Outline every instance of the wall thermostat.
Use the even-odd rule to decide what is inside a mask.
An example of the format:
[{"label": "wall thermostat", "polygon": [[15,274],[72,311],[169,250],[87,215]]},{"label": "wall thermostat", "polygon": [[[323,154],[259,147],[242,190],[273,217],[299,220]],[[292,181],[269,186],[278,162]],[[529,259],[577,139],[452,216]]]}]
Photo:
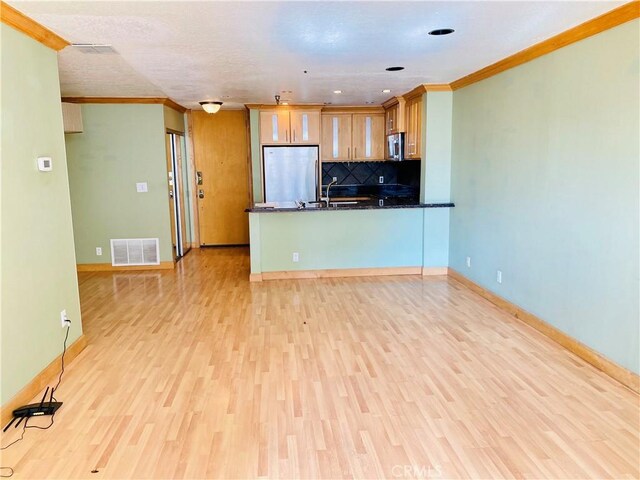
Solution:
[{"label": "wall thermostat", "polygon": [[37,159],[38,163],[38,167],[39,171],[48,172],[48,171],[52,171],[52,158],[50,157],[38,157]]}]

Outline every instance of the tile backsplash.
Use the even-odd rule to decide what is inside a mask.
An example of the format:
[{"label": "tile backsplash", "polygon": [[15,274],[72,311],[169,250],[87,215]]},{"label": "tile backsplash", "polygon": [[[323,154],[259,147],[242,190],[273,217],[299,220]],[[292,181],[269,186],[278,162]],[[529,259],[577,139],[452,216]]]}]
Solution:
[{"label": "tile backsplash", "polygon": [[322,167],[322,184],[326,185],[331,182],[333,177],[337,177],[338,185],[375,185],[379,184],[379,177],[384,177],[384,184],[401,184],[413,186],[418,186],[420,177],[420,161],[406,161],[404,162],[323,162]]}]

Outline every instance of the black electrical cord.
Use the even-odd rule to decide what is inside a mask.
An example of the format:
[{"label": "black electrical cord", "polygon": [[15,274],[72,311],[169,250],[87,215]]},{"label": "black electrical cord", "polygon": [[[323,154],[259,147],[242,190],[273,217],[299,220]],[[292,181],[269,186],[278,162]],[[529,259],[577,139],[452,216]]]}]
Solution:
[{"label": "black electrical cord", "polygon": [[[22,431],[21,436],[17,439],[5,446],[0,448],[0,450],[5,450],[23,439],[27,428],[31,429],[32,428],[46,430],[53,426],[55,413],[55,411],[51,416],[51,420],[49,425],[45,427],[38,426],[36,425],[28,426],[29,417],[25,419]],[[61,369],[56,386],[52,389],[52,399],[57,402],[57,400],[53,395],[59,386],[64,372],[64,359],[67,347],[67,343],[70,327],[70,322],[68,325],[63,344],[63,351],[61,357]],[[14,472],[13,468],[0,466],[0,470],[10,470],[10,474],[6,475],[0,473],[0,478],[9,478],[13,476]]]},{"label": "black electrical cord", "polygon": [[[23,426],[22,432],[20,437],[12,442],[5,446],[0,448],[0,450],[4,450],[17,443],[23,439],[27,425],[29,419],[27,418]],[[0,467],[1,468],[6,468],[4,467]]]},{"label": "black electrical cord", "polygon": [[[53,400],[57,402],[57,399],[53,395],[59,386],[63,375],[65,370],[64,367],[64,359],[67,347],[67,342],[69,334],[70,327],[70,323],[68,324],[63,345],[63,351],[61,357],[61,370],[59,376],[58,381],[52,392],[52,396]],[[53,423],[53,415],[52,417],[52,425]]]},{"label": "black electrical cord", "polygon": [[13,468],[9,467],[0,467],[0,470],[10,470],[10,472],[8,475],[4,474],[0,474],[0,478],[9,478],[13,476],[14,472]]}]

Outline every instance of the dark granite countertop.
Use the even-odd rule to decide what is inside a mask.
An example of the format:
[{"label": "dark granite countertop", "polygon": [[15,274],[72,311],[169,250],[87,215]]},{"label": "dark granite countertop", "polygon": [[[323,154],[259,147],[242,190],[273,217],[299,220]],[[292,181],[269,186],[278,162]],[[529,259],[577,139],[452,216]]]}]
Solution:
[{"label": "dark granite countertop", "polygon": [[456,206],[452,203],[421,203],[417,200],[412,198],[394,198],[392,199],[378,199],[351,201],[346,199],[338,201],[330,207],[324,206],[324,202],[318,203],[306,204],[304,208],[298,208],[294,202],[289,202],[278,204],[272,207],[259,207],[255,206],[244,211],[254,213],[301,212],[325,211],[364,210],[392,209],[409,208],[447,208]]}]

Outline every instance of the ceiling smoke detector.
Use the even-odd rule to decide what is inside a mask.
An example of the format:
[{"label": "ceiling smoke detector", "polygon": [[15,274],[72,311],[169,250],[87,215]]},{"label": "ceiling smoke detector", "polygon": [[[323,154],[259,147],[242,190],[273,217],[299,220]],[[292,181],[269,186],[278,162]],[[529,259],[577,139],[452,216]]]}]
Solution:
[{"label": "ceiling smoke detector", "polygon": [[79,50],[80,52],[88,54],[117,54],[116,50],[112,46],[108,44],[83,44],[79,43],[77,44],[71,44],[71,46]]}]

